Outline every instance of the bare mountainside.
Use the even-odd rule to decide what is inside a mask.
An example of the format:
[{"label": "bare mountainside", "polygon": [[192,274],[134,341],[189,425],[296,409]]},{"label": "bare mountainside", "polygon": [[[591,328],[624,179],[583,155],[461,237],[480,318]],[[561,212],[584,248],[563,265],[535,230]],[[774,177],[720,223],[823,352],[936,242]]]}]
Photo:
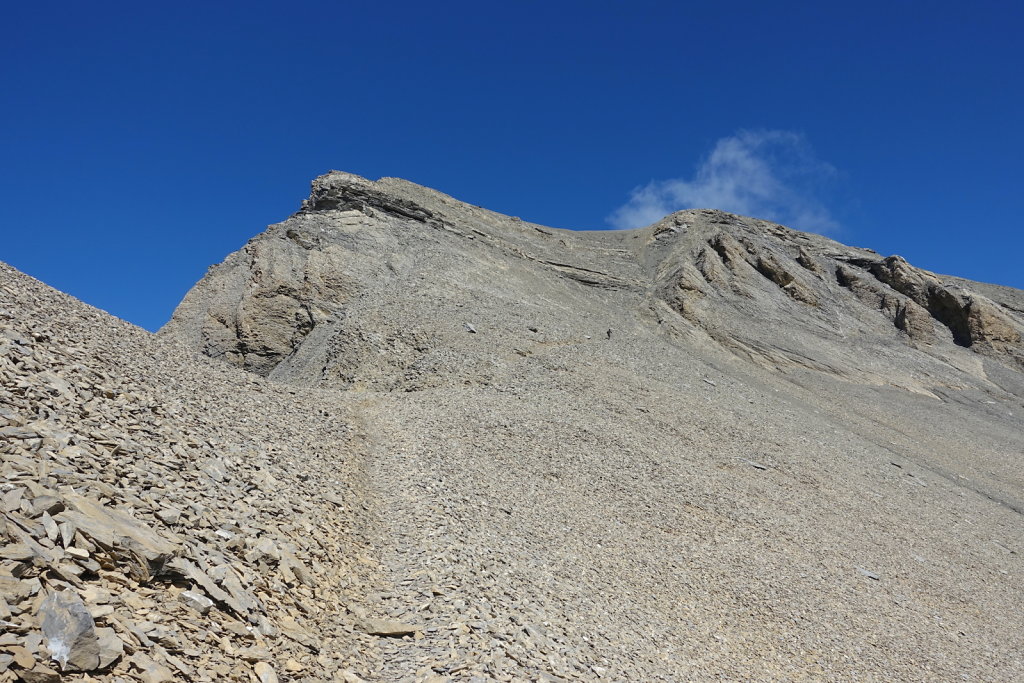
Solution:
[{"label": "bare mountainside", "polygon": [[318,679],[343,680],[349,663],[364,669],[374,638],[359,631],[349,608],[379,584],[366,538],[358,441],[343,414],[320,391],[283,387],[207,359],[76,301],[0,263],[0,540],[0,681],[119,680],[267,680],[263,674],[293,661]]},{"label": "bare mountainside", "polygon": [[[10,270],[3,270],[5,506],[12,552],[2,558],[10,635],[0,636],[1,677],[60,675],[89,666],[93,679],[236,680],[1012,680],[1024,677],[1021,579],[1024,497],[1024,292],[928,273],[904,261],[751,218],[707,210],[678,212],[641,231],[573,232],[535,225],[468,205],[412,183],[333,172],[317,179],[302,211],[254,238],[196,285],[157,337],[107,317]],[[56,663],[45,621],[85,611],[82,641],[103,653]],[[161,549],[151,558],[127,541],[90,536],[84,510],[118,518]]]}]

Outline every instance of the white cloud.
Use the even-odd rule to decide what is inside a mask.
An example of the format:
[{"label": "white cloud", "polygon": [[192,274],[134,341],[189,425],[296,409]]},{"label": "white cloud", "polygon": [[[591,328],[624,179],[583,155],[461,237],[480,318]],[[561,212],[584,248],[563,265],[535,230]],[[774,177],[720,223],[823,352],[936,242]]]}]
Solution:
[{"label": "white cloud", "polygon": [[774,221],[799,229],[823,233],[836,232],[840,227],[819,198],[823,185],[836,174],[834,167],[817,159],[803,135],[789,131],[772,130],[768,131],[740,131],[735,135],[718,140],[710,155],[700,164],[693,178],[689,180],[683,178],[653,181],[632,191],[629,201],[611,214],[606,221],[614,227],[621,229],[646,226],[675,211],[691,208],[712,208]]}]

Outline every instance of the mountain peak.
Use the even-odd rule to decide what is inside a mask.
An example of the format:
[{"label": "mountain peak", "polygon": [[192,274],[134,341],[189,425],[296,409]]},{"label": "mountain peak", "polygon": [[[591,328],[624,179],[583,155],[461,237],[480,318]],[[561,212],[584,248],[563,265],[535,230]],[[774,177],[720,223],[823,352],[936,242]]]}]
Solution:
[{"label": "mountain peak", "polygon": [[709,209],[682,211],[637,230],[576,232],[527,223],[405,181],[332,172],[316,179],[302,210],[250,240],[196,284],[157,337],[84,306],[0,265],[0,459],[6,482],[0,613],[13,630],[0,680],[58,678],[42,661],[55,656],[101,680],[242,677],[393,681],[440,674],[481,680],[930,679],[1022,680],[1020,555],[1024,550],[1024,471],[1020,466],[1024,404],[1024,292],[927,272],[905,261],[762,220]]},{"label": "mountain peak", "polygon": [[[766,221],[706,208],[676,212],[646,228],[629,231],[574,232],[544,227],[482,209],[413,183],[389,178],[376,181],[334,170],[315,179],[300,212],[260,236],[210,274],[187,297],[164,332],[261,374],[280,373],[295,378],[328,377],[335,362],[348,367],[340,376],[351,377],[353,358],[331,359],[324,348],[342,345],[364,318],[403,321],[407,329],[434,336],[448,325],[442,312],[455,301],[479,318],[509,316],[505,301],[544,302],[552,306],[590,306],[620,326],[650,324],[624,320],[638,315],[657,324],[642,334],[672,332],[676,339],[698,339],[756,364],[779,369],[806,367],[860,381],[892,381],[927,392],[925,376],[960,376],[966,368],[962,348],[1020,369],[1024,364],[1021,293],[942,276],[915,268],[900,256],[889,257]],[[385,313],[400,292],[414,293],[424,306],[422,313]],[[879,368],[879,357],[892,359]]]}]

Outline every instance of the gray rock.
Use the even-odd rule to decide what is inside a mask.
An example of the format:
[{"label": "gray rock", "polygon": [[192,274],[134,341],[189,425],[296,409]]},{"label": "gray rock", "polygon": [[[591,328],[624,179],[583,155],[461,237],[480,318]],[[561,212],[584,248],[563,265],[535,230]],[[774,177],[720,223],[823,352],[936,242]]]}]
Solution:
[{"label": "gray rock", "polygon": [[190,591],[184,591],[179,594],[179,599],[187,605],[201,614],[205,615],[209,612],[213,605],[213,601],[204,595]]},{"label": "gray rock", "polygon": [[877,581],[879,581],[881,577],[877,574],[871,571],[859,566],[855,567],[859,573],[868,578]]},{"label": "gray rock", "polygon": [[176,525],[181,519],[182,511],[177,509],[169,508],[164,508],[156,511],[155,516],[167,525]]},{"label": "gray rock", "polygon": [[78,495],[67,495],[64,500],[69,508],[55,517],[57,521],[69,523],[91,540],[107,550],[130,567],[131,575],[141,581],[147,581],[162,572],[168,561],[180,552],[180,548],[174,543],[150,528],[144,523],[123,512],[107,508],[94,501]]},{"label": "gray rock", "polygon": [[39,615],[42,630],[51,658],[59,664],[61,668],[89,672],[100,666],[100,655],[101,649],[93,618],[80,598],[68,591],[49,593],[40,606]]},{"label": "gray rock", "polygon": [[151,658],[141,652],[137,652],[130,657],[132,663],[138,670],[138,675],[144,683],[166,683],[174,680],[174,674],[169,668],[155,661]]},{"label": "gray rock", "polygon": [[19,671],[18,673],[19,679],[25,683],[60,683],[62,676],[56,671],[42,664],[37,664],[32,669]]},{"label": "gray rock", "polygon": [[363,618],[356,621],[358,628],[367,634],[386,637],[399,637],[413,635],[420,629],[418,627],[393,620],[372,618]]},{"label": "gray rock", "polygon": [[121,657],[124,652],[124,643],[112,628],[99,627],[95,629],[99,649],[98,658],[98,668],[103,669],[107,668]]},{"label": "gray rock", "polygon": [[273,668],[265,662],[259,662],[254,665],[254,670],[261,683],[278,683],[279,679]]}]

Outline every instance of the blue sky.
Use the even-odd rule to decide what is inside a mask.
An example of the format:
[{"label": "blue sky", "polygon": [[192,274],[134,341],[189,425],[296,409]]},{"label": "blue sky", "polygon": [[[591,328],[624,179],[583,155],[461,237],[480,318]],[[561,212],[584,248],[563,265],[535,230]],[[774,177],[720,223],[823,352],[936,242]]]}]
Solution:
[{"label": "blue sky", "polygon": [[1024,120],[1024,11],[1019,3],[515,2],[270,3],[253,0],[243,3],[8,3],[0,35],[0,258],[49,284],[149,329],[156,329],[206,268],[297,209],[313,177],[329,169],[407,178],[488,208],[561,228],[612,228],[703,201],[781,221],[887,254],[899,253],[921,268],[1023,288]]}]

